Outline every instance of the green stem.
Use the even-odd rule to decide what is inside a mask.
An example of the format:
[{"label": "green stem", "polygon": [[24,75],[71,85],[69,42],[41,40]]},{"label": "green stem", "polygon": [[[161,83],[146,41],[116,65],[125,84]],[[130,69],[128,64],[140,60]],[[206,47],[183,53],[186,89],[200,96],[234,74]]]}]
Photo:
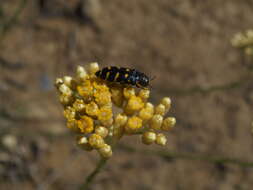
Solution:
[{"label": "green stem", "polygon": [[169,161],[169,160],[173,159],[177,159],[196,160],[205,161],[217,164],[232,164],[237,165],[241,167],[253,167],[253,162],[241,160],[236,158],[231,158],[218,156],[206,155],[195,154],[187,153],[179,153],[167,151],[147,150],[138,150],[132,147],[125,145],[122,144],[118,147],[120,148],[130,152],[137,152],[137,151],[141,153],[155,155],[159,156]]},{"label": "green stem", "polygon": [[103,168],[105,165],[107,161],[107,159],[105,159],[101,158],[96,167],[86,178],[84,184],[83,183],[80,187],[80,190],[88,190],[90,185],[93,181],[95,178]]}]

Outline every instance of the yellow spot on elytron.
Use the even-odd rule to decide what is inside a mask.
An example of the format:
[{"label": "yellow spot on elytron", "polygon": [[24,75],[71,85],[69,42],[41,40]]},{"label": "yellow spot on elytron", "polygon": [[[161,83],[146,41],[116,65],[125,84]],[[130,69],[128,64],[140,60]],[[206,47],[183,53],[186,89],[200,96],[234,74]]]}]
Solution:
[{"label": "yellow spot on elytron", "polygon": [[118,81],[117,80],[120,74],[119,73],[118,71],[114,79],[114,81]]},{"label": "yellow spot on elytron", "polygon": [[106,80],[109,78],[110,72],[107,72],[106,75]]},{"label": "yellow spot on elytron", "polygon": [[131,70],[127,68],[126,71],[129,72]]},{"label": "yellow spot on elytron", "polygon": [[125,78],[126,78],[130,75],[127,74],[125,74]]},{"label": "yellow spot on elytron", "polygon": [[111,67],[109,65],[108,70],[111,70]]}]

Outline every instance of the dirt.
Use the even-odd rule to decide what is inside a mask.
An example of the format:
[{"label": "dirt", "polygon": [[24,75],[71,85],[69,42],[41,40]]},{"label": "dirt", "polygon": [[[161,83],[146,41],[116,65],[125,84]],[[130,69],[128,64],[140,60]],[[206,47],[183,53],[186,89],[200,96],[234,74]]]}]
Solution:
[{"label": "dirt", "polygon": [[[253,1],[249,0],[208,0],[204,1],[190,0],[161,0],[157,1],[145,0],[130,0],[126,1],[114,0],[72,0],[68,1],[58,0],[27,0],[20,15],[1,33],[0,50],[0,133],[1,137],[0,162],[0,189],[76,189],[94,167],[99,157],[95,152],[87,153],[75,147],[74,137],[68,134],[62,114],[62,108],[58,101],[56,92],[53,86],[54,78],[66,75],[74,75],[76,66],[81,65],[85,66],[90,62],[96,61],[102,66],[112,65],[135,68],[155,78],[152,82],[151,99],[156,104],[162,96],[172,97],[173,105],[170,114],[177,118],[176,129],[169,133],[167,146],[163,150],[241,159],[251,161],[253,140],[251,130],[253,99],[253,89],[248,80],[244,81],[250,72],[246,65],[251,63],[243,57],[240,51],[232,47],[230,41],[234,34],[252,27],[253,21]],[[140,151],[130,153],[123,149],[118,149],[103,171],[98,176],[90,189],[131,190],[163,190],[168,189],[189,190],[207,190],[220,189],[251,190],[253,185],[252,169],[230,164],[216,164],[204,161],[175,158],[169,161],[158,156],[144,153]],[[0,26],[9,21],[22,0],[0,0]],[[122,142],[140,150],[161,150],[156,145],[144,146],[137,137],[128,137]],[[229,84],[243,81],[234,87]],[[6,135],[11,135],[10,141],[6,141]]]}]

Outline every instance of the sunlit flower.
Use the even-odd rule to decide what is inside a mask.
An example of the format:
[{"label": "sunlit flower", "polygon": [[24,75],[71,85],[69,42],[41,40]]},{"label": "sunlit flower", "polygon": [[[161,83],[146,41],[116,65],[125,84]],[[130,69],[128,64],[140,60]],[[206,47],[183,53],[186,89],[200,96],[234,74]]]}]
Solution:
[{"label": "sunlit flower", "polygon": [[152,118],[152,117],[154,113],[154,108],[153,104],[149,103],[147,103],[144,108],[140,110],[139,115],[139,117],[145,121],[146,121]]},{"label": "sunlit flower", "polygon": [[89,103],[85,105],[85,110],[87,115],[92,116],[98,116],[99,112],[99,108],[97,104],[96,103],[92,101],[92,102]]},{"label": "sunlit flower", "polygon": [[174,127],[176,123],[176,119],[173,117],[169,117],[165,119],[164,119],[162,124],[161,129],[165,131],[169,131],[170,130],[174,128],[172,127]]},{"label": "sunlit flower", "polygon": [[92,98],[93,94],[93,87],[91,83],[91,81],[87,80],[85,81],[80,85],[77,86],[77,91],[80,95],[81,96],[82,96],[85,101],[89,101]]},{"label": "sunlit flower", "polygon": [[104,140],[100,135],[96,134],[92,134],[89,138],[88,141],[91,146],[91,147],[96,148],[102,148],[105,143],[104,144]]},{"label": "sunlit flower", "polygon": [[112,108],[105,106],[103,107],[101,107],[99,111],[98,118],[98,120],[102,122],[103,123],[106,121],[110,121],[108,120],[112,119],[113,114],[112,112]]},{"label": "sunlit flower", "polygon": [[107,144],[103,144],[101,148],[98,149],[98,151],[102,157],[107,158],[111,157],[112,155],[112,151],[111,146]]},{"label": "sunlit flower", "polygon": [[142,143],[147,145],[156,144],[164,146],[167,140],[165,134],[162,132],[169,131],[174,128],[176,121],[175,117],[170,117],[164,118],[171,106],[171,99],[168,97],[163,98],[159,104],[155,106],[150,102],[148,100],[150,93],[150,89],[138,89],[120,84],[108,83],[96,77],[95,74],[99,69],[99,65],[96,63],[91,63],[87,70],[80,66],[77,67],[76,77],[65,76],[65,77],[56,79],[55,85],[59,93],[59,99],[64,108],[64,116],[67,121],[67,127],[76,133],[77,137],[76,142],[79,147],[86,151],[96,150],[103,158],[107,158],[111,157],[113,152],[112,148],[120,139],[126,135],[141,135]]},{"label": "sunlit flower", "polygon": [[157,134],[156,138],[156,142],[158,145],[162,145],[162,146],[166,145],[167,140],[165,135],[162,133],[158,133],[160,134]]},{"label": "sunlit flower", "polygon": [[156,140],[156,136],[157,136],[155,132],[149,131],[145,132],[144,132],[142,136],[142,141],[143,143],[148,145],[154,143]]},{"label": "sunlit flower", "polygon": [[94,130],[94,126],[93,119],[90,117],[86,116],[82,116],[80,120],[77,120],[77,125],[81,132],[82,133],[90,133]]},{"label": "sunlit flower", "polygon": [[153,116],[150,121],[150,127],[155,130],[160,130],[161,128],[161,127],[163,120],[163,116],[158,114],[157,114],[153,115]]},{"label": "sunlit flower", "polygon": [[95,130],[95,133],[99,135],[104,138],[107,137],[107,136],[109,132],[107,128],[102,126],[97,126]]},{"label": "sunlit flower", "polygon": [[141,98],[134,95],[130,97],[129,98],[127,102],[127,104],[124,111],[126,111],[124,112],[128,114],[132,114],[134,113],[142,108],[143,108],[144,104],[142,99]]},{"label": "sunlit flower", "polygon": [[85,105],[82,99],[76,99],[74,103],[73,102],[73,107],[75,111],[79,111],[79,112],[84,110],[85,109]]},{"label": "sunlit flower", "polygon": [[87,137],[83,136],[77,136],[76,142],[79,147],[87,151],[89,151],[93,150],[93,147],[89,144],[88,139]]},{"label": "sunlit flower", "polygon": [[68,107],[70,106],[66,107],[66,108],[63,113],[65,118],[70,121],[70,120],[74,120],[75,119],[75,115],[76,113],[74,108],[72,107]]},{"label": "sunlit flower", "polygon": [[234,36],[231,40],[232,47],[233,46],[237,48],[241,48],[247,56],[248,55],[253,56],[253,30],[251,29],[244,32],[241,32],[234,35]]},{"label": "sunlit flower", "polygon": [[127,133],[133,133],[138,131],[138,128],[139,130],[142,126],[142,119],[136,116],[132,116],[134,117],[130,117],[127,122],[125,126],[125,129]]},{"label": "sunlit flower", "polygon": [[73,131],[76,132],[80,132],[80,129],[77,124],[77,120],[73,119],[72,120],[68,120],[67,123],[67,127]]}]

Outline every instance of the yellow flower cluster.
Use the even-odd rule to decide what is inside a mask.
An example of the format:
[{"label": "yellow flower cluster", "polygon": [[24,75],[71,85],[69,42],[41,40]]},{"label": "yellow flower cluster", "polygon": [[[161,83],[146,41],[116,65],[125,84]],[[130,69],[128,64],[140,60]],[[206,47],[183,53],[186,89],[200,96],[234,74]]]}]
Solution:
[{"label": "yellow flower cluster", "polygon": [[231,40],[232,45],[235,47],[243,49],[244,53],[247,55],[253,56],[253,30],[248,30],[245,32],[243,32],[235,34],[235,35]]},{"label": "yellow flower cluster", "polygon": [[56,79],[56,87],[59,93],[59,98],[61,103],[64,107],[64,115],[67,121],[67,127],[77,133],[77,144],[85,150],[89,151],[95,149],[98,151],[103,158],[109,158],[112,154],[112,147],[122,136],[127,135],[137,134],[141,135],[143,144],[150,144],[155,143],[159,145],[165,145],[167,140],[165,135],[161,132],[170,131],[174,126],[177,120],[173,117],[164,118],[165,115],[171,107],[171,100],[167,97],[163,98],[160,103],[156,106],[149,102],[148,101],[150,90],[146,89],[140,89],[136,90],[135,88],[113,83],[109,83],[100,79],[95,76],[95,72],[99,70],[99,65],[96,63],[90,63],[88,73],[81,65],[77,69],[77,73],[75,78],[68,76]]}]

